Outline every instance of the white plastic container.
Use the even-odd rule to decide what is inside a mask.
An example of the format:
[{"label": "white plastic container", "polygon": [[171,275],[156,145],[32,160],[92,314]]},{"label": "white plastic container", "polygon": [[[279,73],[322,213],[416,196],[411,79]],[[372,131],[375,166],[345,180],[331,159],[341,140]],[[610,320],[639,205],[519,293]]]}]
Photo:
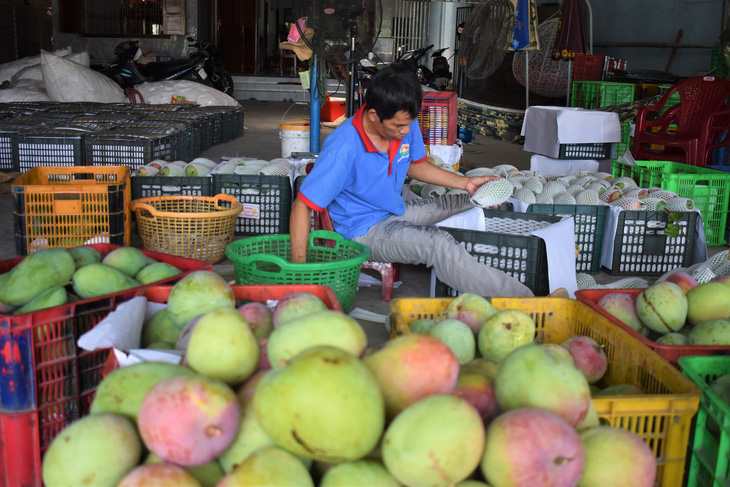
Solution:
[{"label": "white plastic container", "polygon": [[281,124],[279,134],[281,140],[282,150],[282,158],[289,158],[293,152],[309,152],[310,144],[310,121],[294,121]]}]

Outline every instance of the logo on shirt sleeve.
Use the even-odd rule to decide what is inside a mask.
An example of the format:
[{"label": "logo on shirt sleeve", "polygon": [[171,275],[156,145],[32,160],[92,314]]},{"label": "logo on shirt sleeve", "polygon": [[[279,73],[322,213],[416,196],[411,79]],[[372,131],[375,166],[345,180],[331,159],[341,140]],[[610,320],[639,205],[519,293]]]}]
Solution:
[{"label": "logo on shirt sleeve", "polygon": [[409,144],[402,144],[399,151],[400,155],[405,155],[409,154]]}]

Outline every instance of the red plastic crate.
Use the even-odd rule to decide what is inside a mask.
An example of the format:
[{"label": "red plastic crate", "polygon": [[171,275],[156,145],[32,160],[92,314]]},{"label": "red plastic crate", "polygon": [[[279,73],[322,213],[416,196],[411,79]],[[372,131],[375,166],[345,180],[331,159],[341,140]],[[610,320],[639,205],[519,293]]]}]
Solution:
[{"label": "red plastic crate", "polygon": [[600,299],[604,296],[611,293],[623,293],[630,294],[636,298],[644,289],[597,289],[595,290],[580,290],[575,292],[576,300],[585,304],[610,320],[610,321],[628,332],[640,342],[654,351],[663,358],[672,364],[677,365],[678,359],[683,356],[694,355],[727,355],[730,351],[730,346],[686,345],[682,346],[676,345],[666,345],[658,344],[637,332],[620,320],[606,311],[597,304]]},{"label": "red plastic crate", "polygon": [[572,81],[602,81],[605,61],[605,56],[601,55],[576,54],[574,60]]},{"label": "red plastic crate", "polygon": [[457,116],[457,108],[458,100],[456,92],[428,92],[423,95],[421,111],[418,116],[418,120],[423,136],[424,144],[429,145],[451,145],[455,143],[458,135]]},{"label": "red plastic crate", "polygon": [[[116,293],[78,301],[60,306],[20,315],[0,315],[0,485],[20,486],[41,485],[40,459],[54,437],[67,425],[88,413],[109,353],[108,349],[89,352],[77,347],[78,338],[97,324],[121,303],[143,293],[146,285]],[[193,271],[213,269],[208,263],[150,251],[142,250],[149,257],[178,267],[183,273],[157,283],[172,282]],[[26,257],[0,261],[0,274],[9,271]],[[91,245],[104,256],[120,246],[108,244]]]}]

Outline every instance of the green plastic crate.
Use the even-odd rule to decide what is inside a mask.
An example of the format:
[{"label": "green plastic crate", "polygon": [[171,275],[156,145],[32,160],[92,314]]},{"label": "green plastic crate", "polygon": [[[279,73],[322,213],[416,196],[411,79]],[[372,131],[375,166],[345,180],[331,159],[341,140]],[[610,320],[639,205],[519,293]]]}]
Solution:
[{"label": "green plastic crate", "polygon": [[235,235],[252,236],[270,234],[288,234],[291,205],[291,198],[292,190],[289,177],[284,176],[213,174],[213,194],[229,194],[235,197],[243,206],[243,213],[236,219]]},{"label": "green plastic crate", "polygon": [[589,109],[625,104],[634,101],[634,84],[630,83],[621,83],[598,81],[574,81],[572,85],[571,106]]},{"label": "green plastic crate", "polygon": [[686,486],[691,487],[701,486],[716,487],[727,486],[730,475],[730,406],[708,387],[717,378],[730,372],[730,356],[683,356],[678,361],[681,371],[703,390],[694,427],[694,436],[689,453],[689,467]]},{"label": "green plastic crate", "polygon": [[132,199],[136,199],[159,196],[214,196],[212,192],[212,181],[209,176],[193,177],[151,176],[134,176],[131,178],[132,188]]},{"label": "green plastic crate", "polygon": [[[440,227],[448,232],[472,255],[481,263],[498,269],[520,281],[533,291],[536,296],[543,296],[549,293],[547,252],[544,241],[538,237],[530,235],[516,235],[503,232],[479,231]],[[535,222],[551,224],[559,222],[562,218],[553,216],[485,209],[485,218],[502,218],[512,220],[515,225],[528,225]],[[457,296],[459,292],[438,280],[432,272],[432,295],[436,297]]]},{"label": "green plastic crate", "polygon": [[616,151],[614,155],[614,160],[616,160],[625,154],[626,150],[630,150],[631,140],[630,134],[633,121],[629,121],[627,122],[621,123],[621,140],[616,146]]},{"label": "green plastic crate", "polygon": [[645,188],[656,187],[671,191],[682,197],[691,198],[702,216],[707,246],[718,246],[725,245],[725,232],[730,201],[730,173],[711,169],[701,166],[695,166],[669,161],[637,161],[637,166],[625,164],[613,161],[613,177],[626,176],[630,177],[640,186]]},{"label": "green plastic crate", "polygon": [[611,275],[646,276],[659,276],[678,267],[690,267],[694,242],[696,238],[696,223],[698,216],[697,212],[684,212],[677,222],[681,230],[677,237],[668,237],[663,233],[669,221],[667,213],[650,211],[626,211],[619,212],[617,221],[616,234],[613,248],[603,250],[612,253],[612,268],[606,270]]},{"label": "green plastic crate", "polygon": [[527,213],[531,213],[563,217],[570,216],[574,218],[575,226],[575,241],[580,250],[576,260],[576,271],[594,274],[600,272],[601,253],[606,215],[609,207],[605,205],[564,205],[532,204],[528,206]]}]

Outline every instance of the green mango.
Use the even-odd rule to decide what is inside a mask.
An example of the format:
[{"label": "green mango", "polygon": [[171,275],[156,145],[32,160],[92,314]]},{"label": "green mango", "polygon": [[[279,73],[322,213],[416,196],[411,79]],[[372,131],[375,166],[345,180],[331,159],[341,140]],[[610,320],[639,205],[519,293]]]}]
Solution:
[{"label": "green mango", "polygon": [[16,315],[53,307],[62,305],[67,303],[68,297],[65,288],[61,286],[56,286],[45,291],[14,312]]},{"label": "green mango", "polygon": [[63,286],[72,279],[75,269],[74,259],[66,248],[50,248],[41,250],[30,255],[21,261],[12,271],[4,286],[0,290],[0,302],[10,306],[23,306],[37,296],[48,289],[58,286]]},{"label": "green mango", "polygon": [[115,268],[123,272],[131,277],[135,277],[139,271],[143,269],[147,264],[147,256],[138,249],[133,247],[121,247],[112,251],[103,258],[102,263]]},{"label": "green mango", "polygon": [[97,250],[92,247],[86,246],[76,246],[68,249],[74,259],[76,268],[77,269],[92,263],[100,263],[102,260],[101,254]]},{"label": "green mango", "polygon": [[165,307],[154,314],[144,326],[142,333],[141,344],[142,348],[149,348],[151,343],[160,341],[175,344],[180,333],[181,329],[174,320]]},{"label": "green mango", "polygon": [[146,266],[136,274],[135,279],[143,284],[148,284],[181,274],[181,270],[169,264],[162,262],[156,262]]},{"label": "green mango", "polygon": [[87,299],[121,291],[142,285],[132,277],[117,269],[103,263],[97,263],[88,265],[81,268],[73,275],[73,288],[77,295],[83,299]]}]

